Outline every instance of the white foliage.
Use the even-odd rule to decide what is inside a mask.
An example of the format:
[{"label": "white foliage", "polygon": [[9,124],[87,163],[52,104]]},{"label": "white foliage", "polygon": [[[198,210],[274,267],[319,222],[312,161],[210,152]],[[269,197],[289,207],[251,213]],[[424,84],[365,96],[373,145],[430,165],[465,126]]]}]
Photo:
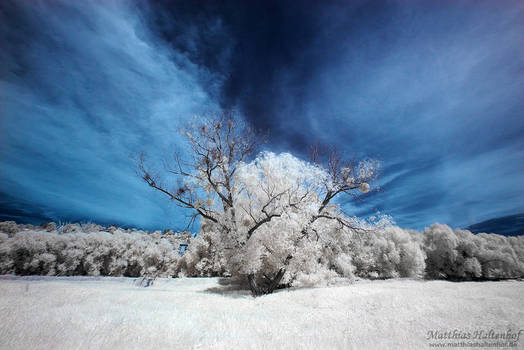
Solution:
[{"label": "white foliage", "polygon": [[5,222],[0,222],[0,232],[3,232],[9,236],[11,236],[15,234],[19,229],[17,224],[13,221],[3,221]]},{"label": "white foliage", "polygon": [[374,177],[376,174],[376,170],[379,166],[378,162],[375,160],[369,160],[371,159],[360,161],[357,168],[359,179],[364,180],[370,179]]},{"label": "white foliage", "polygon": [[433,278],[466,279],[481,278],[490,279],[522,277],[524,273],[524,256],[522,248],[524,241],[524,236],[512,237],[505,237],[500,235],[480,233],[476,235],[466,230],[452,230],[448,225],[434,224],[424,231],[424,244],[428,255],[427,264],[427,276]]},{"label": "white foliage", "polygon": [[339,275],[334,271],[318,264],[315,270],[299,271],[296,276],[292,284],[295,287],[313,287],[328,286],[335,283]]},{"label": "white foliage", "polygon": [[351,245],[350,250],[356,270],[355,274],[361,277],[378,278],[411,277],[423,277],[425,266],[425,254],[422,245],[420,233],[399,228],[395,226],[390,225],[374,230],[370,230],[372,226],[368,227],[367,230],[359,234],[359,238]]},{"label": "white foliage", "polygon": [[[335,187],[330,182],[327,172],[319,166],[303,161],[287,153],[277,154],[267,152],[261,154],[253,162],[240,164],[234,183],[237,190],[234,207],[235,221],[231,223],[229,215],[220,223],[232,229],[223,232],[220,240],[224,246],[224,251],[228,271],[235,277],[241,278],[246,275],[255,273],[261,276],[274,276],[284,265],[286,272],[281,282],[285,284],[300,280],[305,281],[305,275],[316,275],[311,281],[323,276],[337,275],[336,269],[346,276],[352,276],[353,267],[350,258],[337,258],[333,252],[340,243],[341,236],[349,233],[337,230],[338,225],[335,220],[320,219],[309,225],[321,206],[321,191]],[[336,204],[332,204],[322,212],[335,216],[340,216]],[[257,226],[262,221],[263,225]],[[293,257],[287,262],[288,257]]]},{"label": "white foliage", "polygon": [[188,277],[186,276],[199,277],[222,276],[227,274],[225,267],[225,263],[223,255],[219,248],[219,243],[215,241],[217,235],[207,232],[203,232],[195,238],[192,238],[189,242],[188,248],[179,261],[177,268],[177,273],[179,277]]},{"label": "white foliage", "polygon": [[[117,229],[112,233],[103,231],[86,233],[73,230],[69,233],[50,232],[32,227],[31,229],[21,230],[10,237],[0,236],[0,273],[14,273],[22,275],[36,274],[53,275],[89,275],[96,276],[100,275],[117,276],[172,276],[176,271],[176,267],[179,259],[178,248],[166,239],[147,234],[142,231],[123,230]],[[66,225],[69,232],[72,227],[80,227],[80,225]],[[85,230],[92,230],[96,226],[90,225]]]},{"label": "white foliage", "polygon": [[[217,229],[218,225],[203,221],[202,231],[196,238],[184,237],[190,244],[182,258],[178,254],[179,238],[172,234],[164,235],[136,230],[127,230],[114,227],[99,232],[96,225],[61,224],[55,231],[48,232],[50,225],[39,227],[0,222],[0,227],[5,233],[0,233],[0,273],[59,275],[162,276],[232,276],[237,280],[252,272],[270,276],[277,273],[288,256],[292,255],[281,283],[296,286],[328,285],[340,277],[353,278],[353,276],[368,278],[421,277],[460,280],[514,278],[524,276],[524,236],[506,237],[494,234],[474,234],[466,230],[452,229],[445,225],[435,224],[421,232],[402,229],[391,224],[386,216],[368,223],[355,219],[347,219],[356,229],[343,228],[334,220],[318,220],[311,226],[309,236],[301,238],[305,222],[318,205],[318,199],[312,194],[306,203],[300,203],[297,208],[285,206],[285,202],[304,196],[306,186],[315,186],[315,181],[302,174],[301,186],[293,187],[294,192],[275,200],[268,212],[280,215],[263,226],[247,241],[247,230],[254,220],[241,206],[237,207],[236,220],[242,224],[235,234],[227,234]],[[250,185],[251,195],[240,193],[237,199],[238,204],[262,203],[270,187]],[[273,178],[281,187],[274,186],[274,191],[298,184],[288,179],[280,179],[273,173]],[[333,206],[326,212],[337,216],[337,206]],[[253,173],[243,173],[244,182]],[[268,161],[275,155],[269,155],[264,161]],[[261,168],[251,167],[257,173]]]}]

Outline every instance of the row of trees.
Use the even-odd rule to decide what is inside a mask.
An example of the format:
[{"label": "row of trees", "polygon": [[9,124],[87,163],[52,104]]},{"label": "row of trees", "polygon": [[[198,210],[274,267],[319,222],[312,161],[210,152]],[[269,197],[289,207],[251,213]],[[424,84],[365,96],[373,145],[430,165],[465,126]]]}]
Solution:
[{"label": "row of trees", "polygon": [[[401,277],[464,280],[500,279],[522,277],[524,273],[524,236],[508,237],[492,234],[475,234],[465,230],[453,230],[445,225],[434,224],[422,232],[407,230],[385,223],[361,224],[366,230],[352,235],[341,233],[339,243],[328,248],[319,246],[309,253],[310,260],[301,260],[302,267],[291,262],[281,282],[293,286],[319,286],[336,282],[340,277],[385,278]],[[0,274],[73,276],[77,275],[147,277],[218,276],[230,276],[226,253],[221,249],[215,233],[203,233],[194,238],[111,227],[67,225],[62,227],[36,227],[11,223],[0,223]],[[189,238],[189,247],[183,256],[178,255],[180,243],[186,243]],[[243,278],[242,283],[247,286],[247,281]]]},{"label": "row of trees", "polygon": [[118,228],[106,229],[97,225],[90,225],[82,230],[66,230],[70,225],[58,230],[51,227],[18,227],[14,223],[2,224],[0,230],[8,233],[0,233],[0,274],[69,276],[82,275],[96,276],[100,275],[137,277],[141,276],[168,277],[177,275],[179,258],[178,249],[181,240],[176,236],[125,230]]}]

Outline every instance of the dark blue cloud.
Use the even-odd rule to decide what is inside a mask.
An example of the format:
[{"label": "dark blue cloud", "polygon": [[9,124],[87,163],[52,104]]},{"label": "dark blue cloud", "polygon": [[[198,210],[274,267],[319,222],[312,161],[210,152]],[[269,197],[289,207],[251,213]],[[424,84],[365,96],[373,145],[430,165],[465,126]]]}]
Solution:
[{"label": "dark blue cloud", "polygon": [[13,199],[1,203],[5,209],[35,206],[29,211],[54,218],[89,218],[96,221],[113,221],[146,227],[183,226],[183,217],[143,185],[135,175],[129,154],[144,150],[154,153],[179,142],[176,127],[193,115],[220,109],[235,109],[255,127],[270,131],[270,141],[266,147],[276,151],[290,151],[304,157],[308,146],[315,143],[338,146],[345,154],[379,159],[383,165],[377,191],[361,196],[357,202],[343,201],[346,212],[359,215],[390,214],[400,225],[419,229],[435,221],[463,227],[486,219],[524,211],[524,118],[524,20],[524,5],[519,1],[416,1],[346,1],[184,2],[154,1],[96,3],[7,1],[1,5],[1,106],[2,110],[1,191]]},{"label": "dark blue cloud", "polygon": [[[523,148],[524,122],[522,118],[523,106],[523,74],[522,48],[524,43],[523,6],[517,3],[464,3],[450,3],[437,9],[427,4],[419,8],[398,6],[376,29],[365,25],[359,31],[360,35],[348,39],[351,45],[341,45],[334,58],[308,86],[307,119],[314,129],[325,130],[323,139],[383,160],[384,167],[382,191],[365,202],[366,210],[376,208],[391,214],[401,225],[418,228],[436,221],[462,226],[495,216],[518,212],[524,208],[522,175],[524,168]],[[399,170],[387,169],[391,163]],[[355,208],[357,214],[363,209]]]},{"label": "dark blue cloud", "polygon": [[256,126],[272,130],[270,148],[304,154],[308,145],[316,142],[335,145],[347,154],[373,157],[382,161],[384,169],[379,184],[381,191],[364,196],[355,205],[346,204],[346,212],[365,215],[378,211],[391,215],[403,226],[419,228],[436,221],[463,226],[491,217],[519,212],[524,209],[523,155],[524,131],[523,55],[524,39],[524,8],[521,2],[511,1],[500,3],[476,1],[446,2],[362,1],[358,2],[284,2],[237,6],[236,11],[207,8],[206,13],[226,18],[225,26],[235,40],[230,74],[222,101],[224,105],[240,106],[245,116]]}]

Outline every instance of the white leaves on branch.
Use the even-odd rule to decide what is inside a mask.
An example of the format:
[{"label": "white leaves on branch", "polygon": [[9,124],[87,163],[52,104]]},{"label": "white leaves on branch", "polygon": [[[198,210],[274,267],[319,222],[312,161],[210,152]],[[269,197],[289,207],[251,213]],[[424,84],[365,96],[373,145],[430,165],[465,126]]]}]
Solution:
[{"label": "white leaves on branch", "polygon": [[[344,216],[334,197],[360,189],[364,194],[370,190],[368,182],[375,176],[377,163],[367,159],[355,165],[352,161],[344,160],[333,150],[324,163],[315,163],[320,160],[313,154],[314,163],[302,160],[288,153],[261,152],[253,161],[248,161],[258,141],[253,131],[239,120],[221,118],[197,121],[184,134],[187,138],[191,160],[188,171],[182,171],[183,163],[177,157],[177,170],[169,171],[183,179],[186,187],[173,194],[160,185],[140,162],[141,177],[152,187],[166,194],[182,207],[193,210],[194,218],[199,215],[202,220],[202,233],[215,235],[212,244],[223,247],[223,257],[228,271],[235,278],[247,278],[252,287],[257,281],[271,286],[275,283],[293,283],[299,274],[309,272],[328,276],[323,272],[332,270],[330,266],[336,266],[342,274],[347,274],[351,267],[341,265],[341,261],[350,261],[333,257],[342,251],[341,242],[346,240],[339,233],[352,228],[349,218]],[[221,206],[200,197],[207,192],[207,198],[219,199]],[[253,274],[257,278],[253,284]],[[256,286],[252,291],[258,293]],[[274,281],[273,276],[280,276]]]},{"label": "white leaves on branch", "polygon": [[206,193],[212,193],[213,189],[212,185],[208,183],[207,183],[203,186]]},{"label": "white leaves on branch", "polygon": [[[241,279],[244,274],[256,273],[260,276],[274,276],[288,262],[282,283],[306,283],[305,276],[314,273],[318,276],[329,276],[338,274],[332,271],[328,273],[330,263],[344,276],[350,276],[354,268],[350,263],[351,259],[337,258],[331,247],[340,253],[340,222],[344,221],[337,203],[322,204],[325,195],[324,191],[331,186],[331,178],[327,171],[319,166],[299,159],[288,153],[277,154],[270,152],[263,152],[253,162],[239,164],[234,182],[236,188],[241,189],[234,198],[235,223],[229,222],[232,228],[221,235],[221,240],[229,247],[225,252],[228,271],[235,277]],[[319,213],[326,217],[319,220]],[[302,282],[296,282],[300,275]]]},{"label": "white leaves on branch", "polygon": [[211,197],[209,197],[207,198],[205,203],[208,208],[210,208],[214,206],[214,199]]},{"label": "white leaves on branch", "polygon": [[358,176],[361,181],[366,181],[372,179],[376,174],[377,168],[378,170],[379,165],[378,161],[374,160],[368,160],[370,159],[366,160],[360,161],[357,167]]}]

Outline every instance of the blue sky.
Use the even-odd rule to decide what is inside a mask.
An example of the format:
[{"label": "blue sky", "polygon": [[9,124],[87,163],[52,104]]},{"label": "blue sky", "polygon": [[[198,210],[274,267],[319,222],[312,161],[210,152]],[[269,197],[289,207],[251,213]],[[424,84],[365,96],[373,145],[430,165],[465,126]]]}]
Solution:
[{"label": "blue sky", "polygon": [[347,155],[378,159],[383,166],[376,190],[355,201],[342,201],[348,213],[361,216],[388,214],[401,226],[420,229],[436,221],[462,227],[495,217],[524,212],[524,4],[519,1],[429,1],[235,2],[223,2],[69,1],[5,1],[0,6],[0,147],[0,208],[4,218],[38,221],[51,218],[56,221],[87,220],[148,228],[184,228],[186,214],[142,183],[136,174],[132,155],[145,151],[158,161],[181,143],[178,129],[195,115],[233,110],[257,128],[271,132],[265,148],[304,156],[308,145],[315,143],[335,146]]}]

